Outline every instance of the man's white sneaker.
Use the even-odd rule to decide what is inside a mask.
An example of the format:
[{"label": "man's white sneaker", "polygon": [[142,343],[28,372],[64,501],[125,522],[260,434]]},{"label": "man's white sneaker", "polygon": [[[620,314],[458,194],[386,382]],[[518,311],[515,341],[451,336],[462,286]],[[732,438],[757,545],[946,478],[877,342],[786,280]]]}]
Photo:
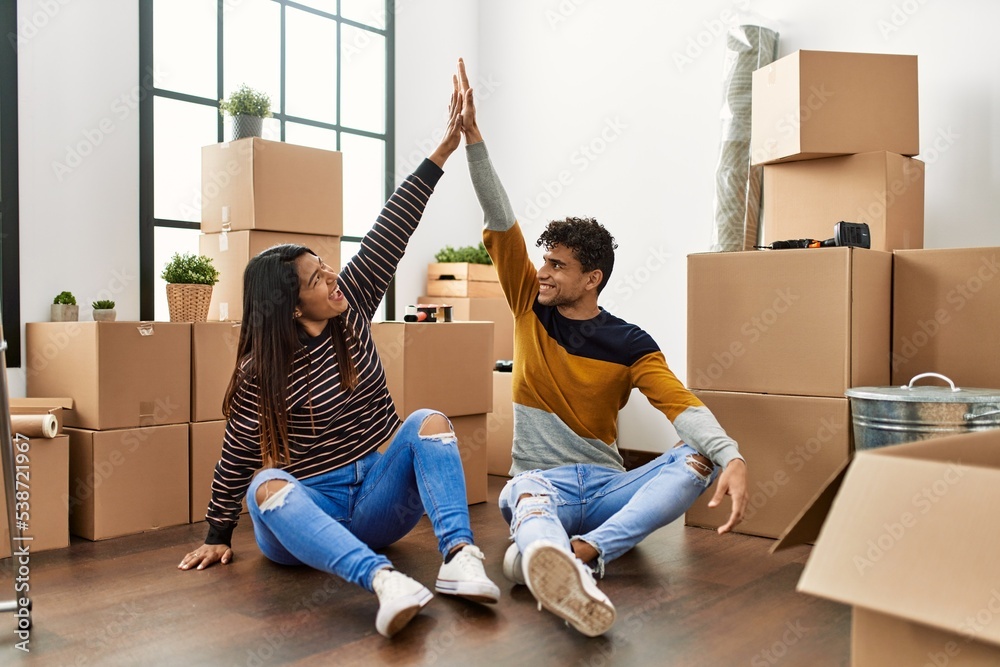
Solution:
[{"label": "man's white sneaker", "polygon": [[504,576],[510,581],[516,584],[523,585],[526,583],[524,576],[522,565],[522,555],[516,543],[512,543],[508,548],[505,554],[502,567]]},{"label": "man's white sneaker", "polygon": [[391,637],[404,627],[433,597],[431,592],[418,582],[396,570],[382,569],[375,574],[372,585],[380,604],[376,619],[376,629],[382,636]]},{"label": "man's white sneaker", "polygon": [[614,625],[616,615],[615,608],[609,599],[595,584],[591,570],[572,553],[553,543],[539,540],[531,544],[522,555],[523,572],[528,587],[540,605],[566,621],[581,633],[592,637],[602,635]]},{"label": "man's white sneaker", "polygon": [[499,600],[500,590],[487,576],[483,567],[484,555],[478,547],[470,544],[465,546],[447,563],[441,565],[436,583],[435,588],[438,593],[460,596],[476,602],[487,603],[495,603]]}]

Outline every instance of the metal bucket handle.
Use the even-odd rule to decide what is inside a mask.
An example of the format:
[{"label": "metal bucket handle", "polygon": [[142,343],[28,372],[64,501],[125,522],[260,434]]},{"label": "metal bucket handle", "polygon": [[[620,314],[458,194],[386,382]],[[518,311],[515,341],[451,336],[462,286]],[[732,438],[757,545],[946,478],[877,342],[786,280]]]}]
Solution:
[{"label": "metal bucket handle", "polygon": [[960,391],[960,388],[956,387],[953,381],[949,378],[941,374],[930,372],[919,374],[912,378],[908,385],[901,386],[901,389],[912,389],[915,382],[920,379],[928,377],[934,377],[945,381],[950,385],[952,393]]}]

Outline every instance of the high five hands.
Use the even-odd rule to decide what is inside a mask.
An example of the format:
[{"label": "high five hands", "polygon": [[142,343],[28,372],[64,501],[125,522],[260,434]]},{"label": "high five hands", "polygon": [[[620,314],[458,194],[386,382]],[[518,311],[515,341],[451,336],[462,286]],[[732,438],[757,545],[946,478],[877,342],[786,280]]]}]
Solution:
[{"label": "high five hands", "polygon": [[469,82],[465,67],[464,60],[460,58],[458,62],[458,73],[459,93],[462,105],[461,119],[462,123],[462,131],[465,136],[467,144],[477,143],[483,140],[477,124],[474,94]]}]

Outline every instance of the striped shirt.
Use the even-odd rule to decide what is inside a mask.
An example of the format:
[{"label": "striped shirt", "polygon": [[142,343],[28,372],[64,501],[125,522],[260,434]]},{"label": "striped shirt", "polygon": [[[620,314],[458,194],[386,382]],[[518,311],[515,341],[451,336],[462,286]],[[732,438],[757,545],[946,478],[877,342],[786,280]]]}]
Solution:
[{"label": "striped shirt", "polygon": [[[299,479],[312,478],[356,461],[382,445],[401,424],[387,388],[385,374],[371,335],[371,322],[431,194],[443,171],[432,162],[426,160],[396,189],[361,244],[360,250],[339,274],[338,285],[350,307],[344,314],[352,336],[350,351],[358,373],[358,384],[352,393],[341,390],[339,368],[330,333],[331,322],[320,336],[310,338],[302,334],[303,346],[296,354],[289,377],[288,402],[289,463],[279,467]],[[211,498],[206,516],[210,525],[206,544],[229,544],[242,509],[242,502],[255,471],[261,467],[258,387],[249,380],[236,393],[225,433],[221,458],[215,468]]]}]

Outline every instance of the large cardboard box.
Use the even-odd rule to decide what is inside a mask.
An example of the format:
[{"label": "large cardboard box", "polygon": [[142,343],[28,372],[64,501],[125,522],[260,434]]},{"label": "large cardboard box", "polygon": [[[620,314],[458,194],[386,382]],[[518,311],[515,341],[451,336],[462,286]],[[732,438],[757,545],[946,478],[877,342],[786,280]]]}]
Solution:
[{"label": "large cardboard box", "polygon": [[769,165],[763,167],[764,199],[764,244],[779,240],[807,238],[821,240],[833,237],[834,225],[839,221],[866,223],[871,231],[871,249],[888,251],[923,247],[924,229],[924,164],[916,159],[882,151],[854,155]]},{"label": "large cardboard box", "polygon": [[31,397],[66,396],[74,400],[73,408],[64,412],[64,425],[96,430],[183,423],[190,421],[191,405],[191,324],[164,322],[45,322],[26,324],[26,347],[27,353],[26,394]]},{"label": "large cardboard box", "polygon": [[[730,436],[736,440],[747,463],[749,500],[743,521],[733,531],[776,539],[825,485],[830,477],[849,461],[852,449],[852,433],[849,400],[845,398],[826,398],[701,391],[694,394],[710,409]],[[709,508],[708,504],[716,490],[716,481],[686,512],[685,525],[717,528],[728,521],[732,509],[728,498],[716,508]]]},{"label": "large cardboard box", "polygon": [[990,430],[858,452],[846,472],[797,586],[799,591],[853,606],[852,666],[863,667],[891,664],[990,665],[1000,664],[1000,624],[994,622],[1000,612],[1000,591],[996,581],[995,531],[984,530],[982,509],[1000,504],[1000,431]]},{"label": "large cardboard box", "polygon": [[[28,492],[28,501],[22,501],[16,498],[14,503],[27,502],[26,508],[18,506],[15,518],[25,520],[27,527],[22,534],[29,539],[24,542],[31,553],[67,547],[70,541],[68,511],[69,465],[69,438],[64,434],[51,439],[41,438],[18,439],[14,442],[15,464],[15,492]],[[0,559],[11,556],[4,476],[0,473]],[[17,411],[12,404],[12,412]]]},{"label": "large cardboard box", "polygon": [[[452,320],[457,321],[490,321],[494,323],[494,343],[493,360],[513,360],[514,323],[512,313],[504,297],[444,297],[420,296],[418,303],[436,303],[452,306]],[[491,362],[491,368],[496,365]]]},{"label": "large cardboard box", "polygon": [[909,156],[919,154],[917,56],[908,55],[873,54],[799,50],[759,69],[752,74],[751,161],[758,164],[878,151],[887,151]]},{"label": "large cardboard box", "polygon": [[237,140],[202,147],[202,232],[213,233],[228,230],[265,230],[340,237],[343,232],[343,170],[342,153],[258,138]]},{"label": "large cardboard box", "polygon": [[[189,477],[190,495],[190,523],[204,521],[211,495],[211,489],[215,467],[221,458],[222,446],[226,425],[225,420],[190,423],[189,438],[189,449],[190,473]],[[244,498],[243,513],[247,512]]]},{"label": "large cardboard box", "polygon": [[456,434],[464,472],[467,497],[467,501],[469,505],[486,502],[487,498],[487,462],[488,440],[487,414],[480,414],[450,418]]},{"label": "large cardboard box", "polygon": [[220,280],[214,287],[208,317],[209,321],[238,321],[243,319],[243,288],[244,270],[251,259],[262,251],[279,244],[296,244],[305,246],[322,258],[331,267],[339,271],[340,264],[341,242],[339,237],[304,234],[246,230],[217,234],[202,234],[199,238],[199,252],[213,259],[214,266],[220,271]]},{"label": "large cardboard box", "polygon": [[888,385],[891,306],[892,253],[853,248],[807,249],[696,254],[688,256],[688,335],[687,386],[696,389],[842,398],[847,387]]},{"label": "large cardboard box", "polygon": [[95,431],[71,428],[66,429],[70,439],[69,494],[70,528],[72,534],[91,540],[99,540],[189,523],[189,479],[188,424],[171,425],[107,431]]},{"label": "large cardboard box", "polygon": [[427,284],[427,294],[433,297],[481,297],[504,298],[496,269],[493,265],[487,265],[459,262],[452,263],[432,263],[428,265]]},{"label": "large cardboard box", "polygon": [[191,373],[192,380],[191,399],[191,422],[199,422],[223,419],[222,407],[225,394],[235,368],[240,331],[240,324],[231,322],[202,322],[192,324]]},{"label": "large cardboard box", "polygon": [[487,451],[488,459],[487,470],[489,474],[509,477],[512,464],[513,421],[512,381],[513,373],[494,371],[493,376],[493,409],[488,418],[488,432]]},{"label": "large cardboard box", "polygon": [[903,385],[916,375],[925,372],[936,372],[946,375],[961,387],[1000,388],[1000,339],[995,333],[1000,330],[1000,247],[899,251],[894,254],[894,282],[892,368],[892,385]]},{"label": "large cardboard box", "polygon": [[385,370],[388,388],[396,407],[397,414],[403,419],[417,409],[430,408],[441,411],[450,418],[488,413],[492,408],[493,326],[490,322],[414,323],[382,322],[372,324],[372,334]]}]

